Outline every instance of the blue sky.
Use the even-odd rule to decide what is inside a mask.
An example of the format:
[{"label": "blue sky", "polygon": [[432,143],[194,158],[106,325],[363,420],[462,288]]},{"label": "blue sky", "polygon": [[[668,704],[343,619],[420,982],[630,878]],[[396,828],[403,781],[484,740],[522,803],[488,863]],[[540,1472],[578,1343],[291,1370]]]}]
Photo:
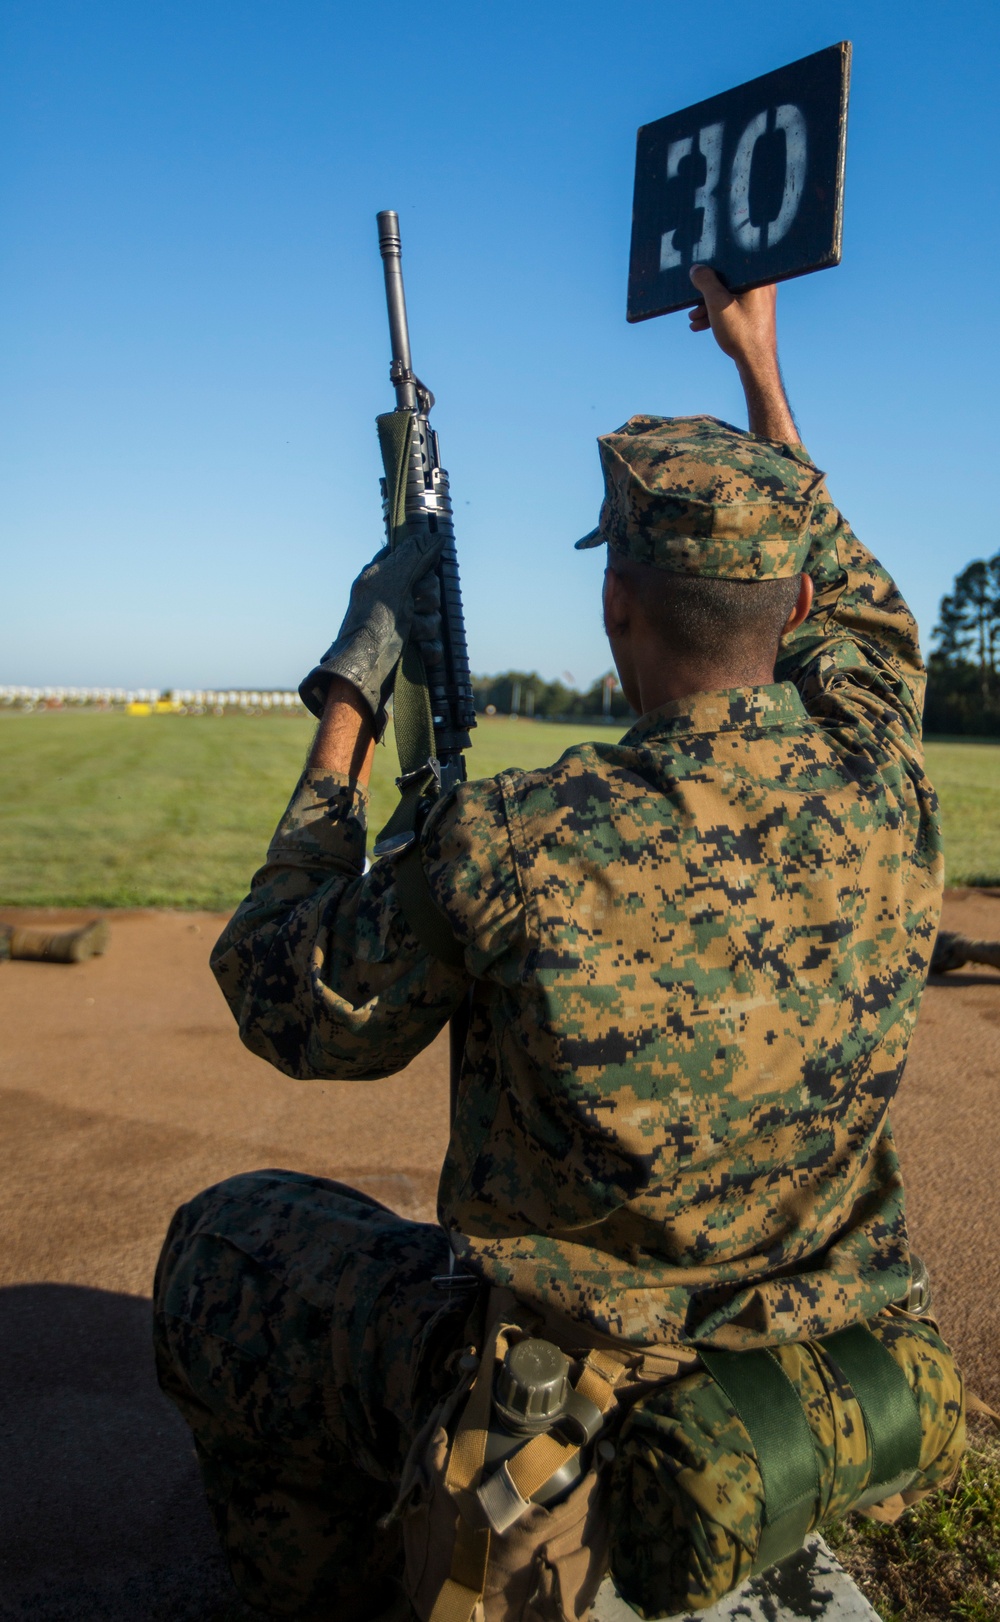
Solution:
[{"label": "blue sky", "polygon": [[597,610],[603,553],[574,554],[571,541],[593,525],[602,489],[594,439],[637,411],[708,412],[745,422],[730,365],[678,315],[628,327],[624,311],[636,126],[845,37],[854,41],[843,265],[787,285],[780,295],[783,366],[804,439],[858,532],[892,570],[929,636],[940,597],[961,565],[1000,548],[995,499],[998,210],[1000,7],[940,3],[608,4],[371,1],[366,7],[313,0],[4,0],[0,9],[0,682],[294,686],[337,629],[352,576],[381,542],[374,414],[392,406],[375,211],[400,210],[415,365],[439,397],[435,418],[452,480],[473,668],[523,666],[587,683],[609,664]]}]

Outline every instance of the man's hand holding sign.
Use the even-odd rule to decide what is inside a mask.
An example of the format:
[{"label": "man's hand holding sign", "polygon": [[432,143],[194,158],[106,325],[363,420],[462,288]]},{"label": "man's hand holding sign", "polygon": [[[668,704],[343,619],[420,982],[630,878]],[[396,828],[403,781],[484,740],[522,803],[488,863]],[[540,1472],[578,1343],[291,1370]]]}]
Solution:
[{"label": "man's hand holding sign", "polygon": [[777,357],[776,286],[772,283],[738,294],[729,291],[709,266],[695,266],[690,273],[691,281],[702,299],[690,313],[690,327],[693,332],[712,331],[721,350],[736,363],[746,399],[750,431],[764,438],[795,444],[801,443],[787,399]]}]

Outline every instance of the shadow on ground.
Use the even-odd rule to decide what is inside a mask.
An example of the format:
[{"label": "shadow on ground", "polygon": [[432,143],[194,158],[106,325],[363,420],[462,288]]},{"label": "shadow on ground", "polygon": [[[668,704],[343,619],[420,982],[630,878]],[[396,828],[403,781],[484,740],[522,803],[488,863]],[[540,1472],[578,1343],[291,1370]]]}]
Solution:
[{"label": "shadow on ground", "polygon": [[246,1622],[258,1615],[238,1602],[213,1536],[186,1427],[158,1390],[152,1365],[149,1300],[76,1286],[36,1284],[0,1289],[0,1526],[4,1527],[0,1557],[0,1619],[81,1622]]}]

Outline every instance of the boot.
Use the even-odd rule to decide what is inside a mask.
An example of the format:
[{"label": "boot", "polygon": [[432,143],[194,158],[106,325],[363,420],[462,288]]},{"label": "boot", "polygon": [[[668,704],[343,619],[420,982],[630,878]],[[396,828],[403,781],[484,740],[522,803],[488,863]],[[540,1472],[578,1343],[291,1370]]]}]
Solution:
[{"label": "boot", "polygon": [[972,940],[958,933],[940,930],[935,943],[930,968],[930,973],[941,974],[960,969],[968,963],[982,964],[1000,969],[1000,942]]},{"label": "boot", "polygon": [[80,962],[94,955],[100,955],[106,950],[109,938],[109,928],[105,919],[99,918],[72,930],[49,930],[41,928],[3,926],[2,934],[5,939],[0,942],[0,955],[14,959],[64,963]]}]

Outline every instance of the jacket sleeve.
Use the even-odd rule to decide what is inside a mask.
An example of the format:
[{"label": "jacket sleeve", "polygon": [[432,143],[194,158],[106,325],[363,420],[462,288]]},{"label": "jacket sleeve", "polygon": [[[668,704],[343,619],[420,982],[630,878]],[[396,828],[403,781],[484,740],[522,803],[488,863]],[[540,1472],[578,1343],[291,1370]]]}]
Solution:
[{"label": "jacket sleeve", "polygon": [[[795,682],[810,714],[839,736],[847,747],[885,747],[918,763],[922,760],[921,725],[925,680],[915,621],[892,578],[858,539],[833,503],[824,480],[819,492],[811,523],[812,543],[803,569],[814,579],[815,599],[808,619],[781,644],[776,679]],[[786,448],[800,460],[810,460],[802,447]]]},{"label": "jacket sleeve", "polygon": [[429,955],[416,938],[398,902],[392,859],[383,859],[364,872],[368,796],[346,777],[306,768],[249,891],[211,954],[212,967],[247,1046],[286,1074],[302,1078],[372,1079],[397,1072],[434,1039],[460,1002],[470,978],[488,973],[523,928],[523,915],[499,786],[491,781],[464,785],[435,808],[422,831],[420,852],[434,896],[465,951],[466,968],[449,968]]}]

